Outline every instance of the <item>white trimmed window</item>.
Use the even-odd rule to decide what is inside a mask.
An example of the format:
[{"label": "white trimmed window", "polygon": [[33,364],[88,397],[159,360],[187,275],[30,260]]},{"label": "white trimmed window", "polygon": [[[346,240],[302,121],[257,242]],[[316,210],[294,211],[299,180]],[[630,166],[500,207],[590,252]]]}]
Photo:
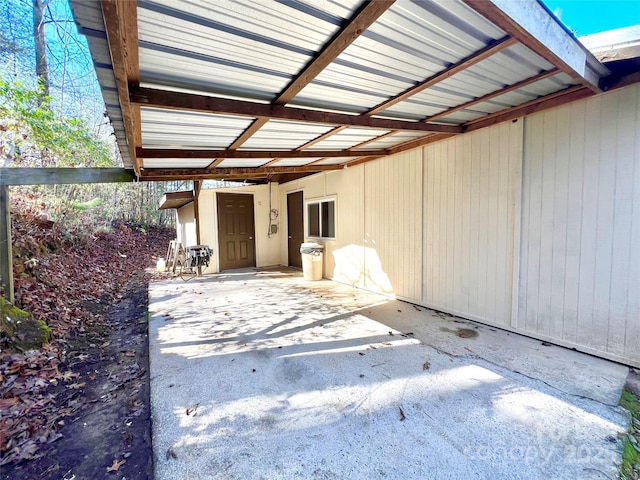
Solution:
[{"label": "white trimmed window", "polygon": [[322,200],[314,200],[306,202],[307,232],[306,230],[307,237],[326,239],[335,239],[335,220],[336,204],[335,199],[324,199]]}]

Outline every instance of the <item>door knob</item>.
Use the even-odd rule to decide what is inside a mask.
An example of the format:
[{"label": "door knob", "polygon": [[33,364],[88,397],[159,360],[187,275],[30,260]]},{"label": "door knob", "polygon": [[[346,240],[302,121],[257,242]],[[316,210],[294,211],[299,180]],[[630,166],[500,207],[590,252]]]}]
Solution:
[{"label": "door knob", "polygon": [[291,237],[293,236],[288,236],[289,239],[293,238]]},{"label": "door knob", "polygon": [[249,237],[250,240],[254,239],[252,238],[254,237]]}]

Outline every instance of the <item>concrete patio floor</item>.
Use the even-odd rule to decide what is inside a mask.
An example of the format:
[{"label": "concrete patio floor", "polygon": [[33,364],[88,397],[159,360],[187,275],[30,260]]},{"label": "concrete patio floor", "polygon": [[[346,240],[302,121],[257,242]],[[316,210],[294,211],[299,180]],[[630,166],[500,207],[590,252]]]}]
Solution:
[{"label": "concrete patio floor", "polygon": [[298,273],[286,269],[236,272],[198,278],[185,283],[176,279],[150,285],[150,353],[155,479],[375,479],[532,479],[616,479],[620,445],[616,435],[627,428],[627,415],[616,404],[628,370],[620,365],[534,340],[328,281],[305,282]]}]

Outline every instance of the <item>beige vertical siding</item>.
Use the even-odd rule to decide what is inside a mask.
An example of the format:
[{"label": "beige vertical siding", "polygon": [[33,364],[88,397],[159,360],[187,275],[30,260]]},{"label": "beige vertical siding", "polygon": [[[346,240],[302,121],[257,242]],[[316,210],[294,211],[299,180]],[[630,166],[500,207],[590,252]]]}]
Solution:
[{"label": "beige vertical siding", "polygon": [[369,163],[364,165],[365,271],[365,285],[367,289],[394,294],[398,297],[419,303],[421,299],[422,219],[422,149],[416,149]]},{"label": "beige vertical siding", "polygon": [[640,363],[640,87],[634,86],[527,117],[525,125],[521,259],[518,322],[519,329],[612,357]]},{"label": "beige vertical siding", "polygon": [[336,203],[336,240],[322,240],[325,247],[324,264],[324,276],[355,286],[365,287],[364,270],[364,166],[357,166],[343,170],[315,175],[284,184],[280,188],[280,203],[283,207],[280,213],[282,232],[280,252],[281,263],[286,265],[288,261],[287,222],[286,202],[288,193],[303,191],[304,201],[328,197],[335,197]]},{"label": "beige vertical siding", "polygon": [[[260,185],[246,187],[202,190],[199,197],[200,224],[201,242],[215,250],[209,267],[204,273],[214,273],[219,272],[218,223],[217,212],[216,193],[221,192],[245,194],[252,194],[254,199],[256,266],[261,267],[280,264],[280,237],[287,234],[282,232],[280,228],[282,224],[279,217],[274,223],[278,226],[278,233],[268,236],[269,214],[269,185]],[[278,190],[278,184],[272,184],[271,207],[280,210]]]},{"label": "beige vertical siding", "polygon": [[[286,207],[286,194],[302,189],[305,200],[335,196],[337,213],[336,240],[322,240],[325,247],[324,275],[338,281],[403,298],[419,303],[421,299],[421,283],[422,233],[421,229],[422,207],[422,149],[415,150],[344,170],[310,176],[281,186],[280,201]],[[281,248],[282,263],[287,264],[287,238],[283,234]],[[286,211],[282,223],[286,230]]]},{"label": "beige vertical siding", "polygon": [[365,209],[364,194],[364,175],[365,167],[361,165],[341,171],[326,173],[327,194],[336,196],[337,219],[336,228],[336,240],[332,242],[327,242],[327,254],[325,258],[325,267],[327,276],[341,282],[365,288],[364,241],[364,213]]},{"label": "beige vertical siding", "polygon": [[518,237],[516,210],[519,204],[522,148],[522,120],[503,124],[429,145],[424,148],[424,213],[423,228],[424,242],[422,300],[425,305],[466,317],[511,327],[514,259],[516,253],[514,247]]},{"label": "beige vertical siding", "polygon": [[177,236],[177,241],[185,245],[192,245],[196,243],[196,235],[194,211],[194,203],[190,203],[178,209],[177,210],[177,226],[176,230]]}]

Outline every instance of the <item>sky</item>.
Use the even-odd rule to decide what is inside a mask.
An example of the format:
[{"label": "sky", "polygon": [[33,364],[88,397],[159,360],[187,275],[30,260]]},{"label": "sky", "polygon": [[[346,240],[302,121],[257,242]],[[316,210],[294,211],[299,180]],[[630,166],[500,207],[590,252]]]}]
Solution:
[{"label": "sky", "polygon": [[609,30],[640,24],[640,0],[542,0],[547,6],[577,37]]}]

